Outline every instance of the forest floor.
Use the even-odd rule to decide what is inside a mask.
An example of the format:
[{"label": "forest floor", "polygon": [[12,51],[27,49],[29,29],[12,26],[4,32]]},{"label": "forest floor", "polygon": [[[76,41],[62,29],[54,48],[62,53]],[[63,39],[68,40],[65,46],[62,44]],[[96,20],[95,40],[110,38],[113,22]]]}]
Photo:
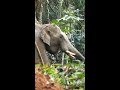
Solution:
[{"label": "forest floor", "polygon": [[44,75],[41,73],[41,69],[40,68],[36,66],[35,69],[35,90],[65,90],[61,87],[63,86],[59,86],[61,85],[55,83],[50,79],[49,75]]}]

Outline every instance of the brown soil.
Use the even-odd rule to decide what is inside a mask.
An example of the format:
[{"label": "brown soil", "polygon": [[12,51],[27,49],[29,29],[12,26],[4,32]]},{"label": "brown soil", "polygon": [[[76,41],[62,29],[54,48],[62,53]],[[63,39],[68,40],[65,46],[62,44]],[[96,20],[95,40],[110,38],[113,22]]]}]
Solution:
[{"label": "brown soil", "polygon": [[35,70],[35,90],[65,90],[58,84],[57,84],[50,80],[50,79],[49,75],[44,75],[39,71],[41,71],[40,68],[36,67]]}]

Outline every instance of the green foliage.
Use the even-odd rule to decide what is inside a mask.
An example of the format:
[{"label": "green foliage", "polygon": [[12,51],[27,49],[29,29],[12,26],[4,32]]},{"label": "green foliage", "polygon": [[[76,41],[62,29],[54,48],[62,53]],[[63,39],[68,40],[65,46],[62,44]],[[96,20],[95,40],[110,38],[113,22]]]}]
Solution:
[{"label": "green foliage", "polygon": [[35,68],[36,67],[40,66],[40,64],[35,64]]},{"label": "green foliage", "polygon": [[[85,27],[84,18],[82,16],[78,15],[78,14],[80,10],[78,9],[74,10],[70,10],[66,12],[64,12],[65,14],[62,18],[54,20],[51,21],[51,23],[58,25],[61,29],[61,30],[67,34],[72,44],[81,52],[82,52],[83,55],[85,55]],[[57,75],[55,75],[56,79],[54,80],[56,80],[60,83],[66,87],[68,86],[70,90],[73,89],[73,90],[76,89],[78,90],[78,88],[81,89],[79,88],[83,89],[85,86],[85,65],[81,62],[78,60],[71,60],[68,58],[64,58],[68,63],[62,66],[63,67],[69,67],[68,73],[67,71],[65,74],[64,70],[61,70],[61,71],[57,69],[58,71]],[[60,67],[59,65],[56,67]]]},{"label": "green foliage", "polygon": [[[74,14],[76,13],[73,14],[69,13],[69,15],[65,15],[65,16],[59,19],[53,20],[50,22],[59,26],[63,32],[67,33],[68,36],[70,40],[77,49],[84,55],[85,55],[85,30],[84,19],[76,16]],[[74,13],[76,11],[75,9]]]},{"label": "green foliage", "polygon": [[53,64],[49,67],[45,66],[43,66],[42,71],[43,74],[47,74],[50,75],[51,79],[57,82],[58,83],[62,84],[66,89],[66,87],[69,88],[71,90],[71,89],[75,89],[78,88],[76,89],[84,88],[85,86],[85,66],[81,61],[77,60],[76,61],[74,60],[73,59],[71,63],[71,60],[68,58],[64,59],[68,61],[68,63],[62,66],[59,64]]},{"label": "green foliage", "polygon": [[[85,0],[45,0],[43,3],[44,10],[43,11],[43,22],[44,22],[49,18],[51,22],[51,23],[55,23],[56,24],[60,27],[62,31],[68,34],[70,40],[77,49],[85,56],[85,14],[84,16],[85,12]],[[49,3],[46,2],[48,1]]]},{"label": "green foliage", "polygon": [[[57,25],[61,28],[61,30],[67,34],[72,44],[84,55],[85,55],[85,26],[84,13],[82,11],[84,11],[83,7],[82,10],[79,9],[82,5],[77,5],[79,6],[74,7],[78,9],[76,9],[77,10],[70,8],[66,10],[64,10],[64,15],[63,17],[59,19],[55,19],[50,22]],[[56,67],[58,73],[54,74],[55,78],[55,80],[56,80],[60,83],[66,87],[69,87],[70,90],[72,89],[72,90],[76,89],[78,90],[78,88],[82,90],[83,90],[84,87],[85,89],[85,64],[84,64],[78,60],[70,60],[69,58],[65,58],[63,59],[69,63],[65,64],[62,66],[60,64],[57,66]],[[63,71],[65,70],[60,69],[60,67],[68,67],[69,68],[67,72]],[[77,3],[76,1],[78,0],[75,0],[75,3]],[[82,1],[81,3],[83,3]]]},{"label": "green foliage", "polygon": [[[58,25],[64,33],[65,32],[68,36],[68,37],[73,45],[85,56],[85,14],[85,0],[45,0],[43,3],[44,10],[43,11],[43,22],[45,22],[48,17],[52,23]],[[45,74],[49,74],[52,79],[53,80],[58,82],[65,86],[68,90],[84,90],[85,84],[85,64],[84,64],[78,60],[70,60],[68,57],[64,56],[64,61],[68,62],[67,63],[63,65],[59,64],[52,64],[50,67],[50,68],[46,66],[43,66],[42,72]],[[66,66],[68,69],[67,71],[65,68]],[[49,3],[45,2],[48,1],[49,1]],[[38,66],[37,64],[36,66]]]}]

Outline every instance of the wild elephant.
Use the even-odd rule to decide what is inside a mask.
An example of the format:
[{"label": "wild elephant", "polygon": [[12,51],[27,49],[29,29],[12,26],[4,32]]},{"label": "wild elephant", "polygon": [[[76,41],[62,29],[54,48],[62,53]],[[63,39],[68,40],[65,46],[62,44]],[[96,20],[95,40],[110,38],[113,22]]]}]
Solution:
[{"label": "wild elephant", "polygon": [[[50,65],[48,57],[46,54],[46,49],[49,53],[54,54],[56,54],[57,53],[59,49],[66,53],[67,54],[71,57],[73,57],[74,56],[83,61],[85,61],[85,57],[71,44],[66,34],[63,32],[61,30],[57,25],[49,24],[40,25],[36,23],[35,26],[35,40],[40,51],[42,59],[44,60],[44,64],[46,64]],[[38,60],[39,59],[37,49],[35,49],[35,60]]]}]

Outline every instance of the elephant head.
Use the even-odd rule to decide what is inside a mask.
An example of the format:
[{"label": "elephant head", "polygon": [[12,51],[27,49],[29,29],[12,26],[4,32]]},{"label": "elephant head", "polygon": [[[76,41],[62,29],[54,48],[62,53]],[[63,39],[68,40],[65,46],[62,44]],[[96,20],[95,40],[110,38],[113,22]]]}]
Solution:
[{"label": "elephant head", "polygon": [[[59,50],[59,49],[61,50],[71,57],[76,57],[81,60],[84,61],[85,61],[85,57],[71,44],[66,34],[63,32],[61,30],[57,25],[49,24],[43,24],[45,25],[41,25],[40,31],[38,35],[40,40],[44,43],[45,47],[45,48],[48,52],[52,54],[56,54]],[[36,28],[37,30],[37,27]]]}]

